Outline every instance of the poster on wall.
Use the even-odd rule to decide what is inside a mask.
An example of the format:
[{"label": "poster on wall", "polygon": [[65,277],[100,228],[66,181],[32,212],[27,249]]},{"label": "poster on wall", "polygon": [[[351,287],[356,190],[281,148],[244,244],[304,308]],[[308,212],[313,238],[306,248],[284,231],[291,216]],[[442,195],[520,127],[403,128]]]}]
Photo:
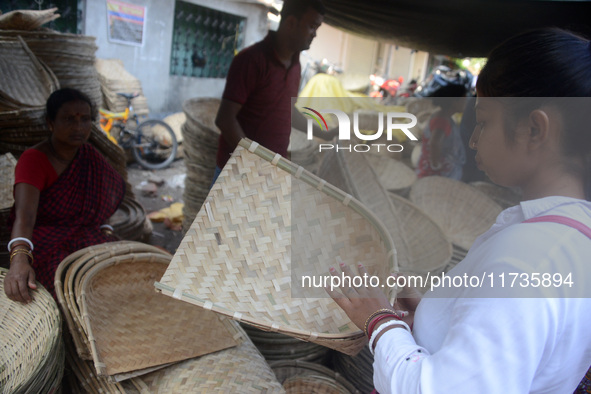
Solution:
[{"label": "poster on wall", "polygon": [[107,5],[108,35],[109,41],[125,44],[139,46],[143,45],[144,24],[146,15],[146,7],[122,2],[114,0],[106,0]]}]

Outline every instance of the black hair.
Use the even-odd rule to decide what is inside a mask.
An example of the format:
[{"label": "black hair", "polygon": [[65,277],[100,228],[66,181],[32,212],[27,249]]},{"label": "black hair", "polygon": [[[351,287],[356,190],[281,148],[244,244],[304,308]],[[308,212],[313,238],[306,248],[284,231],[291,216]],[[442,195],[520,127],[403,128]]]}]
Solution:
[{"label": "black hair", "polygon": [[501,98],[509,115],[505,125],[505,135],[510,143],[515,140],[514,126],[517,119],[544,105],[552,105],[560,111],[564,122],[565,132],[562,138],[563,153],[568,157],[582,158],[586,166],[586,188],[587,198],[591,198],[591,42],[587,39],[568,31],[555,28],[545,28],[525,32],[511,38],[493,49],[477,80],[477,91],[479,96]]},{"label": "black hair", "polygon": [[46,118],[49,120],[54,121],[60,108],[66,103],[74,101],[82,101],[87,103],[90,107],[92,120],[95,121],[97,116],[96,108],[90,98],[84,93],[78,90],[71,88],[63,88],[53,92],[46,101]]},{"label": "black hair", "polygon": [[452,102],[447,98],[454,97],[465,97],[467,93],[467,89],[464,85],[458,84],[450,83],[444,86],[443,86],[431,93],[428,97],[431,97],[433,105],[443,107],[450,104]]},{"label": "black hair", "polygon": [[299,19],[307,12],[310,7],[322,15],[325,15],[326,11],[325,7],[321,0],[285,0],[281,12],[281,20],[285,20],[288,16],[292,15]]}]

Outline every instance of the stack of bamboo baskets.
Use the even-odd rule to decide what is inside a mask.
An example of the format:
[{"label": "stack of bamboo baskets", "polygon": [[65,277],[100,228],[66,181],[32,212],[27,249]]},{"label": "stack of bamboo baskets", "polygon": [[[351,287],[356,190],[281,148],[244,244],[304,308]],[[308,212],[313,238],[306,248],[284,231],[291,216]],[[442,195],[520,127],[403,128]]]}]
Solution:
[{"label": "stack of bamboo baskets", "polygon": [[[93,246],[79,251],[63,260],[56,273],[56,294],[71,336],[67,343],[67,360],[76,377],[72,384],[91,392],[135,392],[148,389],[152,392],[174,387],[181,392],[206,389],[231,390],[232,386],[241,387],[253,386],[272,387],[278,384],[265,369],[269,370],[260,355],[237,324],[210,311],[202,310],[157,294],[153,290],[153,282],[163,274],[171,256],[155,247],[133,242],[117,242]],[[254,368],[258,368],[261,372],[254,375]]]},{"label": "stack of bamboo baskets", "polygon": [[189,228],[209,192],[216,165],[216,155],[220,132],[215,125],[215,119],[220,103],[220,99],[210,98],[194,98],[184,102],[183,109],[187,119],[181,128],[184,141],[183,145],[187,173],[183,198],[185,203],[183,210],[183,227],[185,231]]},{"label": "stack of bamboo baskets", "polygon": [[149,113],[146,97],[143,96],[141,82],[124,68],[123,62],[118,59],[96,59],[95,66],[98,73],[98,79],[100,82],[100,88],[103,94],[104,102],[107,109],[114,112],[123,112],[127,105],[127,100],[123,97],[117,95],[117,93],[140,93],[140,95],[132,100],[134,112],[140,115],[147,117]]}]

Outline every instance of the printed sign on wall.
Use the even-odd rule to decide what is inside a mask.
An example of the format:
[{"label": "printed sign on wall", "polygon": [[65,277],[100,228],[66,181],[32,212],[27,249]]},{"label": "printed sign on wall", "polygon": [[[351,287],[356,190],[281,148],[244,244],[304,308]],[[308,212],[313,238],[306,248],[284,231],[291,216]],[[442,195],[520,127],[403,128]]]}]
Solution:
[{"label": "printed sign on wall", "polygon": [[116,42],[130,45],[143,46],[143,41],[144,24],[146,15],[146,7],[122,2],[114,0],[106,0],[107,5],[108,33],[108,37],[111,42]]}]

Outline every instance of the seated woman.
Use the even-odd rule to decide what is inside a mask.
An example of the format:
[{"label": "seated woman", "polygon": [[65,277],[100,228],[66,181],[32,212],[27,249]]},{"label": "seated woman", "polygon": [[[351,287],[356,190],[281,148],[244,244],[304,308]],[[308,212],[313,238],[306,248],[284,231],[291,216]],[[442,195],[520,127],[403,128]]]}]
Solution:
[{"label": "seated woman", "polygon": [[46,103],[46,121],[50,133],[49,138],[24,152],[18,162],[15,170],[14,203],[9,220],[12,238],[8,246],[10,254],[10,269],[5,278],[4,287],[6,295],[12,300],[26,303],[32,300],[28,289],[36,289],[35,279],[54,295],[54,276],[59,263],[71,253],[88,246],[115,240],[109,226],[104,226],[107,220],[117,209],[125,194],[125,181],[88,142],[96,111],[90,99],[80,91],[66,88],[52,92]]}]

